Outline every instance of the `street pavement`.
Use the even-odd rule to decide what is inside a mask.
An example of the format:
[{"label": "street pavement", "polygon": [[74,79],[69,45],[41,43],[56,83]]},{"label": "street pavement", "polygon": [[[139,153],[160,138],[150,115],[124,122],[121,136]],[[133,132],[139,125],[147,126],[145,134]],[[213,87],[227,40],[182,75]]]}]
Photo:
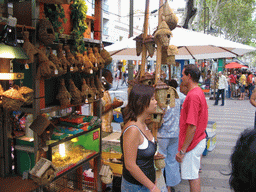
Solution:
[{"label": "street pavement", "polygon": [[[215,100],[209,100],[209,97],[206,97],[208,105],[209,121],[213,121],[217,123],[216,130],[216,146],[213,151],[209,152],[206,156],[203,156],[202,161],[202,173],[200,173],[201,183],[201,192],[232,192],[229,185],[230,161],[230,156],[238,138],[240,134],[244,130],[248,128],[252,129],[254,125],[254,119],[255,109],[250,103],[248,99],[242,101],[235,99],[234,100],[226,99],[224,106],[220,106],[221,102],[220,101],[218,106],[213,106]],[[115,97],[123,99],[125,101],[124,106],[126,105],[127,101],[127,85],[120,86],[120,84],[116,90],[116,82],[114,82],[112,88],[110,92],[112,98]],[[180,184],[175,187],[176,192],[189,192],[189,185],[187,180],[183,180]]]}]

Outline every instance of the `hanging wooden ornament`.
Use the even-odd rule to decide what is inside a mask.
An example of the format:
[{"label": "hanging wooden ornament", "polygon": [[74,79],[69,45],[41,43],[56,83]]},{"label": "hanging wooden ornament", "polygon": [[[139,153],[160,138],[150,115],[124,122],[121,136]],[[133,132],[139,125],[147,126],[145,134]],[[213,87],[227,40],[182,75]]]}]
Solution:
[{"label": "hanging wooden ornament", "polygon": [[57,44],[57,56],[60,61],[62,64],[63,68],[65,72],[69,71],[71,66],[70,62],[67,60],[63,53],[63,45],[61,44]]},{"label": "hanging wooden ornament", "polygon": [[84,72],[85,70],[85,66],[83,62],[83,54],[77,52],[75,56],[75,57],[77,61],[77,65],[79,73],[80,72]]},{"label": "hanging wooden ornament", "polygon": [[97,94],[95,90],[94,88],[93,90],[93,86],[92,88],[90,80],[89,78],[86,78],[86,84],[89,86],[90,90],[90,94],[89,92],[90,96],[89,98],[88,96],[88,102],[91,103],[95,101],[96,99],[94,98],[97,98]]},{"label": "hanging wooden ornament", "polygon": [[170,86],[168,90],[167,91],[167,96],[166,103],[167,107],[173,108],[174,106],[175,108],[175,99],[178,99],[179,97],[179,96],[175,88]]},{"label": "hanging wooden ornament", "polygon": [[152,35],[148,35],[145,40],[144,43],[146,48],[148,52],[150,57],[152,58],[154,54],[155,50],[155,44],[154,37]]},{"label": "hanging wooden ornament", "polygon": [[93,71],[94,67],[92,63],[89,59],[88,56],[87,51],[84,51],[83,56],[83,62],[85,66],[85,72],[91,74],[93,74]]},{"label": "hanging wooden ornament", "polygon": [[52,23],[48,20],[50,19],[44,18],[46,19],[42,19],[39,21],[38,30],[38,35],[39,41],[41,41],[44,45],[48,45],[53,44],[53,42],[55,39],[55,34],[54,29]]},{"label": "hanging wooden ornament", "polygon": [[71,103],[74,105],[81,104],[82,102],[82,97],[83,99],[81,91],[77,88],[72,79],[69,79],[69,91],[72,97],[71,99]]},{"label": "hanging wooden ornament", "polygon": [[162,64],[173,65],[175,66],[176,64],[175,59],[175,55],[179,54],[178,53],[178,48],[176,47],[177,46],[171,45],[167,47],[163,47],[162,52]]},{"label": "hanging wooden ornament", "polygon": [[154,85],[154,81],[155,77],[149,73],[148,72],[144,72],[146,73],[140,78],[140,82],[143,84],[153,86]]},{"label": "hanging wooden ornament", "polygon": [[168,1],[166,1],[166,2],[163,6],[163,19],[167,24],[169,26],[170,30],[172,30],[176,28],[178,22],[178,18],[174,12],[170,7],[168,3]]},{"label": "hanging wooden ornament", "polygon": [[60,82],[59,91],[56,97],[57,100],[59,100],[60,104],[62,107],[69,106],[71,103],[70,104],[72,96],[71,95],[66,88],[65,84],[65,80],[64,79],[60,79]]},{"label": "hanging wooden ornament", "polygon": [[159,42],[162,46],[167,46],[165,47],[169,46],[170,39],[172,35],[172,33],[167,24],[165,21],[162,21],[159,26],[157,30],[154,35],[155,41],[155,42]]},{"label": "hanging wooden ornament", "polygon": [[96,74],[95,81],[96,81],[95,84],[97,89],[99,93],[99,97],[102,98],[104,94],[105,89],[102,83],[97,75]]},{"label": "hanging wooden ornament", "polygon": [[101,56],[99,53],[99,51],[98,47],[95,47],[93,48],[94,54],[98,62],[99,68],[102,69],[104,68],[105,61]]},{"label": "hanging wooden ornament", "polygon": [[83,97],[84,104],[85,103],[92,103],[94,100],[93,96],[94,96],[93,90],[92,90],[86,82],[84,78],[82,78],[82,85],[81,90]]},{"label": "hanging wooden ornament", "polygon": [[93,69],[94,71],[98,71],[99,68],[97,59],[93,53],[93,52],[92,48],[88,48],[88,57],[92,64],[93,64],[94,68]]},{"label": "hanging wooden ornament", "polygon": [[167,107],[166,101],[167,99],[167,91],[169,88],[169,86],[160,80],[159,79],[155,85],[155,97],[160,108],[163,110]]},{"label": "hanging wooden ornament", "polygon": [[57,69],[53,62],[51,62],[43,51],[39,49],[38,54],[39,52],[38,60],[39,66],[37,72],[37,78],[38,78],[42,77],[48,79],[46,78],[50,78],[53,77],[57,75],[56,72]]},{"label": "hanging wooden ornament", "polygon": [[101,57],[104,59],[105,63],[104,62],[105,66],[109,65],[112,61],[112,57],[110,55],[108,51],[103,48],[100,52]]},{"label": "hanging wooden ornament", "polygon": [[142,47],[143,41],[143,34],[140,34],[140,35],[134,38],[135,39],[132,39],[136,41],[136,51],[138,57],[141,53],[143,49]]},{"label": "hanging wooden ornament", "polygon": [[61,62],[58,57],[54,54],[53,53],[52,48],[50,48],[50,52],[49,57],[48,57],[50,61],[52,61],[55,65],[57,69],[57,72],[55,72],[59,75],[62,75],[66,73],[67,71],[66,72],[64,68],[66,67],[61,63]]},{"label": "hanging wooden ornament", "polygon": [[28,56],[29,58],[28,60],[18,59],[18,62],[25,64],[28,63],[34,63],[34,58],[35,54],[39,53],[38,52],[38,50],[31,42],[30,44],[29,37],[29,31],[23,31],[25,30],[24,28],[26,27],[23,27],[22,30],[22,34],[24,42],[24,45],[23,43],[22,48]]},{"label": "hanging wooden ornament", "polygon": [[66,45],[62,48],[65,50],[65,54],[67,59],[69,62],[71,66],[70,67],[70,72],[76,72],[78,71],[77,62],[77,61],[72,53],[71,53],[69,45]]}]

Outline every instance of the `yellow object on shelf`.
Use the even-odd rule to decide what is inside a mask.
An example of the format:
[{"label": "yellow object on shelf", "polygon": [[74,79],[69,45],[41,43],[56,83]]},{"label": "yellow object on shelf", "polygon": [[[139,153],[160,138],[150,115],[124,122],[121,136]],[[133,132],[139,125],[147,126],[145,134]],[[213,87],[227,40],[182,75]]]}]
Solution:
[{"label": "yellow object on shelf", "polygon": [[115,159],[117,160],[121,159],[122,155],[121,153],[116,153],[106,152],[102,152],[102,156],[103,162],[105,165],[109,165],[111,167],[114,174],[122,175],[123,164],[121,163],[113,163],[114,158]]}]

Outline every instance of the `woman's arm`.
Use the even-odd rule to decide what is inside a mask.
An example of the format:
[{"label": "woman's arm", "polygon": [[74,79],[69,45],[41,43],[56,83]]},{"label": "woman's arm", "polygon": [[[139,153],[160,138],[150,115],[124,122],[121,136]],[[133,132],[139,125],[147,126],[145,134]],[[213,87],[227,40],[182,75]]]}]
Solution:
[{"label": "woman's arm", "polygon": [[123,135],[123,144],[124,156],[124,160],[126,168],[136,180],[146,187],[151,190],[152,189],[155,187],[154,191],[160,191],[160,190],[156,188],[154,183],[144,174],[136,163],[137,153],[138,147],[140,144],[141,139],[139,130],[135,127],[130,127]]},{"label": "woman's arm", "polygon": [[255,108],[256,106],[256,91],[254,92],[253,93],[250,98],[250,102]]}]

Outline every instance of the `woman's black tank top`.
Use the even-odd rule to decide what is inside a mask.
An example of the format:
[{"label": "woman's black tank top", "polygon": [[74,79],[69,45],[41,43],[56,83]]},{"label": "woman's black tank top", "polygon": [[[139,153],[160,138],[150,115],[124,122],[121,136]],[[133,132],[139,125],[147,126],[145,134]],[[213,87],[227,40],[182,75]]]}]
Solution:
[{"label": "woman's black tank top", "polygon": [[[144,136],[148,141],[148,147],[145,149],[138,149],[137,152],[137,156],[136,163],[140,168],[145,175],[154,183],[155,183],[156,175],[155,177],[154,159],[154,155],[156,151],[157,147],[157,146],[156,142],[153,142],[147,139],[147,138],[140,130],[137,126],[133,125],[131,125],[137,127],[139,130]],[[126,168],[125,166],[125,162],[123,162],[123,174],[122,174],[125,180],[133,184],[139,185],[143,185],[135,179]],[[120,140],[121,147],[122,153],[123,151],[123,135],[122,133]],[[130,126],[125,129],[127,130]]]}]

